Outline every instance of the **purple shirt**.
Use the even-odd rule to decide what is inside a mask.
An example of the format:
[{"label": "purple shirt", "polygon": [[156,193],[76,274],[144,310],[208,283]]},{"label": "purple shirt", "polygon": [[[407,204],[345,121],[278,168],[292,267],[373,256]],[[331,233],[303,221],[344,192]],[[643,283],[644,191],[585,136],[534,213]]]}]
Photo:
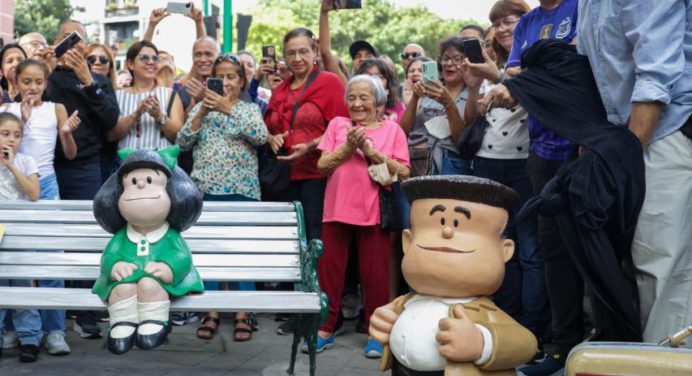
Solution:
[{"label": "purple shirt", "polygon": [[[548,10],[538,7],[522,16],[514,31],[512,50],[508,59],[507,67],[513,67],[520,66],[522,52],[539,40],[549,38],[562,40],[569,44],[576,36],[578,1],[574,0],[564,0],[554,9]],[[563,161],[568,159],[575,153],[576,145],[560,137],[555,133],[543,127],[536,118],[529,114],[528,121],[530,145],[530,150],[542,158],[546,159]]]}]

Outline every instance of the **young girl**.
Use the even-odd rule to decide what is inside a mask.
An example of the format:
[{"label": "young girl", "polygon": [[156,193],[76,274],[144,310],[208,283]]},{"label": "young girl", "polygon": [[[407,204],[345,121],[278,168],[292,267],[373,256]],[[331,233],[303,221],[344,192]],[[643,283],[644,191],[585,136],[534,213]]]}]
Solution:
[{"label": "young girl", "polygon": [[[29,156],[18,152],[20,143],[22,139],[22,126],[20,118],[8,113],[0,113],[0,200],[26,200],[37,201],[39,196],[38,169],[33,159]],[[0,354],[3,339],[6,329],[4,324],[6,315],[11,312],[12,322],[18,334],[20,342],[20,350],[19,359],[23,362],[33,362],[37,360],[41,338],[41,320],[37,310],[23,309],[14,310],[0,309]],[[29,287],[31,282],[27,280],[0,280],[0,285],[7,286],[20,286]]]},{"label": "young girl", "polygon": [[[57,140],[59,139],[62,150],[66,158],[73,159],[77,156],[77,147],[72,133],[81,123],[76,111],[68,118],[65,107],[61,104],[41,101],[45,89],[49,72],[45,64],[36,60],[29,59],[21,62],[16,68],[17,88],[22,101],[9,104],[0,110],[9,112],[25,121],[24,136],[19,147],[20,152],[32,157],[37,164],[39,177],[38,181],[40,185],[40,200],[56,200],[60,198],[53,162]],[[47,310],[41,311],[44,332],[48,333],[46,344],[49,353],[53,355],[62,355],[70,353],[70,349],[64,339],[65,321],[65,311]],[[64,287],[64,281],[40,280],[39,287]]]}]

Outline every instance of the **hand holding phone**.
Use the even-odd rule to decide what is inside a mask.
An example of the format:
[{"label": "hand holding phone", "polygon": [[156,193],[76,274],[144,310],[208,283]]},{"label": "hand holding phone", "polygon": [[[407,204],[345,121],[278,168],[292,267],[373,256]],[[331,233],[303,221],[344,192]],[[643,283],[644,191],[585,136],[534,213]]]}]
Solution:
[{"label": "hand holding phone", "polygon": [[469,39],[463,41],[464,53],[471,63],[478,64],[486,62],[483,56],[482,49],[479,39],[473,38]]},{"label": "hand holding phone", "polygon": [[73,31],[64,38],[59,44],[55,46],[54,52],[56,57],[58,58],[65,54],[68,50],[72,48],[79,43],[82,39],[80,35],[75,31]]},{"label": "hand holding phone", "polygon": [[224,94],[223,81],[221,78],[211,77],[207,79],[207,86],[209,90],[213,91],[219,95],[223,96]]},{"label": "hand holding phone", "polygon": [[276,72],[277,71],[276,52],[275,46],[271,45],[272,46],[263,46],[262,49],[262,53],[263,61],[266,61],[270,63],[274,72]]},{"label": "hand holding phone", "polygon": [[422,68],[423,72],[422,79],[422,84],[426,84],[431,81],[435,80],[439,80],[438,64],[434,61],[427,61],[422,63]]},{"label": "hand holding phone", "polygon": [[361,0],[333,0],[333,9],[360,9],[362,8],[362,4]]}]

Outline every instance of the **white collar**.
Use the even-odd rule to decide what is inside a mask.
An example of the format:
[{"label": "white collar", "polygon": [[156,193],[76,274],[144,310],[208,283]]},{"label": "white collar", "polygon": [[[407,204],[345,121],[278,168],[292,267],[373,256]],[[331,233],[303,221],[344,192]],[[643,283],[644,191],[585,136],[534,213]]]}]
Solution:
[{"label": "white collar", "polygon": [[138,232],[133,228],[131,224],[127,223],[127,236],[130,241],[134,243],[139,243],[143,239],[150,243],[155,243],[159,241],[166,233],[170,227],[168,223],[164,222],[160,227],[152,231],[145,235]]},{"label": "white collar", "polygon": [[445,298],[421,294],[417,294],[407,302],[405,306],[416,301],[431,300],[437,301],[447,305],[462,304],[466,304],[478,298],[477,296],[462,298]]}]

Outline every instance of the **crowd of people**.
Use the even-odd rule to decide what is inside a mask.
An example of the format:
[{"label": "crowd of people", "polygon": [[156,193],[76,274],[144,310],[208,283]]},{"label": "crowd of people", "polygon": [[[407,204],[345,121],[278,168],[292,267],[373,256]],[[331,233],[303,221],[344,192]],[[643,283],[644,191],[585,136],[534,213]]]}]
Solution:
[{"label": "crowd of people", "polygon": [[[308,239],[322,239],[325,251],[318,264],[319,284],[329,298],[329,316],[318,332],[318,353],[333,346],[344,320],[359,316],[357,300],[362,296],[359,330],[365,333],[374,310],[409,288],[400,280],[401,230],[408,228],[410,208],[398,185],[410,176],[463,174],[490,178],[515,190],[520,195],[505,234],[518,245],[514,257],[507,263],[504,282],[493,298],[496,304],[533,333],[540,343],[535,361],[518,370],[525,375],[550,375],[563,368],[570,349],[587,338],[655,342],[692,323],[692,220],[692,22],[692,3],[685,0],[621,2],[580,0],[544,0],[533,10],[522,0],[498,0],[489,10],[489,29],[470,24],[440,41],[438,51],[428,51],[408,40],[399,57],[384,56],[365,39],[350,44],[351,69],[332,51],[329,22],[333,1],[322,0],[318,36],[302,26],[288,32],[281,42],[282,59],[263,58],[258,62],[250,51],[221,55],[217,41],[205,35],[201,12],[193,7],[189,16],[197,27],[191,71],[177,81],[174,57],[150,42],[156,27],[168,14],[162,9],[153,10],[144,38],[128,47],[124,71],[117,72],[112,52],[105,44],[89,43],[85,28],[77,21],[63,22],[53,46],[74,31],[82,41],[57,59],[53,48],[40,33],[28,33],[0,50],[3,104],[0,110],[0,199],[23,200],[92,199],[101,185],[119,166],[118,149],[160,149],[177,143],[183,152],[178,163],[190,175],[206,201],[302,201]],[[564,132],[530,102],[533,89],[550,95],[552,88],[539,75],[543,71],[526,67],[543,58],[527,53],[546,40],[556,40],[586,56],[592,68],[600,109],[580,108],[566,96],[556,106],[567,115],[581,111],[599,114],[612,125],[627,128],[636,137],[645,174],[646,197],[633,216],[632,236],[607,240],[628,250],[617,256],[634,292],[631,305],[639,320],[629,335],[612,335],[599,309],[586,321],[583,304],[585,289],[595,296],[598,288],[577,258],[560,222],[544,211],[517,217],[521,208],[533,197],[554,189],[558,177],[578,160],[604,154]],[[44,332],[47,351],[53,355],[68,354],[64,311],[0,310],[0,327],[7,347],[19,343],[21,361],[36,361]],[[101,336],[96,312],[78,312],[73,327],[84,339]],[[250,341],[258,323],[251,312],[238,312],[234,322],[234,341]],[[213,339],[220,324],[218,313],[209,311],[201,321],[197,334],[203,340]],[[470,129],[482,125],[482,139],[471,157],[460,149]],[[476,39],[482,47],[482,61],[470,62],[464,43]],[[367,336],[363,353],[372,359],[382,356],[382,344]],[[250,282],[227,286],[207,280],[206,289],[235,288],[248,291],[263,287]],[[440,80],[426,80],[424,65],[436,61]],[[292,333],[293,318],[277,314],[283,321],[277,333]],[[38,281],[38,287],[65,287],[64,281]],[[405,75],[400,84],[393,60],[399,58]],[[181,325],[195,317],[186,313],[170,319]],[[556,63],[545,71],[555,76],[563,67]],[[582,188],[602,177],[584,177]],[[268,174],[269,169],[283,169],[285,175]],[[92,287],[87,282],[73,282],[73,287]],[[615,208],[599,214],[606,219]],[[30,281],[1,281],[29,285]],[[215,91],[211,81],[223,83]],[[545,354],[543,344],[552,344]]]}]

